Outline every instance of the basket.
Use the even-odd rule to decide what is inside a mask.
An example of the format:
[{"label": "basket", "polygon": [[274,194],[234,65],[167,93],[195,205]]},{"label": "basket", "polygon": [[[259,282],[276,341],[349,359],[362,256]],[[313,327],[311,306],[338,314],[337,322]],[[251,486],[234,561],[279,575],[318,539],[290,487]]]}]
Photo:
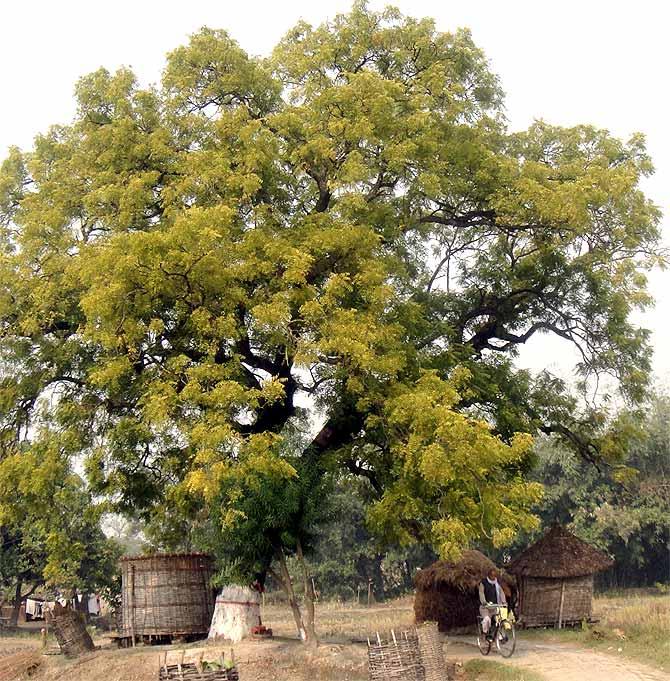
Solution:
[{"label": "basket", "polygon": [[158,681],[239,681],[239,676],[238,672],[235,668],[228,670],[224,669],[214,670],[209,670],[199,669],[195,663],[185,663],[181,664],[169,665],[162,667],[159,673]]},{"label": "basket", "polygon": [[159,656],[159,662],[158,681],[239,681],[239,672],[235,666],[229,669],[223,668],[224,660],[223,653],[220,658],[221,669],[207,669],[203,663],[201,654],[200,659],[196,662],[183,662],[184,652],[182,651],[180,660],[176,663],[168,664],[167,657],[167,652]]},{"label": "basket", "polygon": [[424,681],[423,667],[420,658],[419,645],[416,630],[408,630],[397,634],[392,630],[390,638],[382,639],[378,633],[374,643],[368,642],[368,668],[370,681]]},{"label": "basket", "polygon": [[383,639],[378,633],[374,642],[368,641],[368,669],[370,681],[446,681],[448,677],[442,646],[442,642],[436,623],[432,622],[396,634],[392,629],[389,637]]},{"label": "basket", "polygon": [[86,624],[81,613],[56,603],[53,611],[48,617],[53,627],[54,633],[62,652],[67,656],[74,657],[95,649],[92,639],[86,628]]},{"label": "basket", "polygon": [[448,678],[448,668],[445,661],[443,649],[443,642],[436,622],[428,622],[417,627],[416,630],[421,663],[423,667],[424,677],[424,681],[446,681]]}]

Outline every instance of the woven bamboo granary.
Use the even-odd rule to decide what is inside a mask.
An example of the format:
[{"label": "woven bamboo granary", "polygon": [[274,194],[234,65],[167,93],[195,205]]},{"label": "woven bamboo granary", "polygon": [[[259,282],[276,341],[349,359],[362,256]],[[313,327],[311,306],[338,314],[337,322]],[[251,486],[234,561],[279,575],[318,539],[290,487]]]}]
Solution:
[{"label": "woven bamboo granary", "polygon": [[605,554],[578,538],[560,525],[554,525],[541,539],[527,549],[508,566],[508,571],[516,576],[519,588],[518,618],[521,625],[530,627],[541,626],[555,626],[559,628],[592,620],[593,575],[610,567],[614,561]]},{"label": "woven bamboo granary", "polygon": [[[458,562],[438,561],[417,573],[414,580],[416,590],[414,602],[415,619],[417,623],[434,621],[438,623],[439,631],[444,632],[475,626],[479,612],[478,585],[491,569],[497,569],[493,562],[480,552],[475,550],[465,550]],[[504,572],[498,570],[500,580],[509,602],[515,589],[514,579]]]},{"label": "woven bamboo granary", "polygon": [[119,625],[119,637],[134,640],[141,638],[166,637],[195,637],[207,635],[214,609],[215,595],[210,583],[213,572],[213,561],[208,555],[197,554],[158,554],[146,556],[121,558],[122,592],[122,604]]}]

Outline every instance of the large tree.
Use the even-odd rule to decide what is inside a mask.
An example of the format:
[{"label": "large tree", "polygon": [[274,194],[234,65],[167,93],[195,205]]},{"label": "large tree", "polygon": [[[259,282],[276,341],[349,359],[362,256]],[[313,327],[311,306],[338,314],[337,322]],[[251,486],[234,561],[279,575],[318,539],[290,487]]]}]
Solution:
[{"label": "large tree", "polygon": [[409,19],[390,9],[375,13],[358,1],[350,13],[316,28],[299,22],[264,60],[250,57],[223,31],[204,29],[169,55],[160,86],[143,89],[129,70],[99,70],[78,82],[76,120],[39,136],[28,153],[13,149],[0,172],[0,329],[3,377],[0,395],[7,427],[26,437],[41,395],[51,395],[50,423],[80,439],[92,483],[127,509],[149,508],[176,487],[215,503],[225,482],[223,509],[243,496],[250,473],[288,479],[297,473],[281,456],[280,441],[301,400],[310,402],[325,423],[301,455],[302,470],[344,469],[367,478],[377,497],[370,511],[371,528],[390,542],[425,540],[446,556],[483,534],[501,545],[531,521],[527,511],[539,491],[524,482],[531,433],[558,433],[588,459],[596,459],[607,442],[600,413],[576,410],[576,401],[555,378],[518,371],[513,361],[522,343],[552,333],[578,348],[583,381],[611,373],[626,397],[639,400],[645,390],[650,354],[647,333],[631,323],[631,312],[649,303],[643,271],[658,262],[658,210],[643,196],[638,183],[652,168],[640,134],[624,142],[593,126],[562,128],[539,122],[515,135],[506,130],[500,85],[467,30],[439,33],[431,20]]}]

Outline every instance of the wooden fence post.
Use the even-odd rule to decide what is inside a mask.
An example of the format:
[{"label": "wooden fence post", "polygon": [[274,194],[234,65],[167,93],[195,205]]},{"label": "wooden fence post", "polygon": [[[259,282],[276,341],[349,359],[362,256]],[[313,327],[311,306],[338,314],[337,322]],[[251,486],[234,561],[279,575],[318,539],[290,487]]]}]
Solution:
[{"label": "wooden fence post", "polygon": [[130,621],[130,626],[132,641],[132,646],[136,647],[135,634],[135,592],[134,594],[135,586],[135,565],[131,566],[129,591],[130,591],[129,597]]}]

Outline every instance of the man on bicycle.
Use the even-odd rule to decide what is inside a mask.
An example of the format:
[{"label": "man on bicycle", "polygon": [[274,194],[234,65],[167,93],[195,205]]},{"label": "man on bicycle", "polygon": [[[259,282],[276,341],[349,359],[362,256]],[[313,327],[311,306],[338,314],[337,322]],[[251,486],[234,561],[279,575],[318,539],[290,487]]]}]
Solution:
[{"label": "man on bicycle", "polygon": [[496,608],[487,606],[496,605],[507,605],[506,597],[502,587],[497,579],[497,570],[493,567],[479,585],[480,615],[482,618],[482,630],[486,636],[487,640],[491,641],[490,630],[492,617],[496,615]]}]

